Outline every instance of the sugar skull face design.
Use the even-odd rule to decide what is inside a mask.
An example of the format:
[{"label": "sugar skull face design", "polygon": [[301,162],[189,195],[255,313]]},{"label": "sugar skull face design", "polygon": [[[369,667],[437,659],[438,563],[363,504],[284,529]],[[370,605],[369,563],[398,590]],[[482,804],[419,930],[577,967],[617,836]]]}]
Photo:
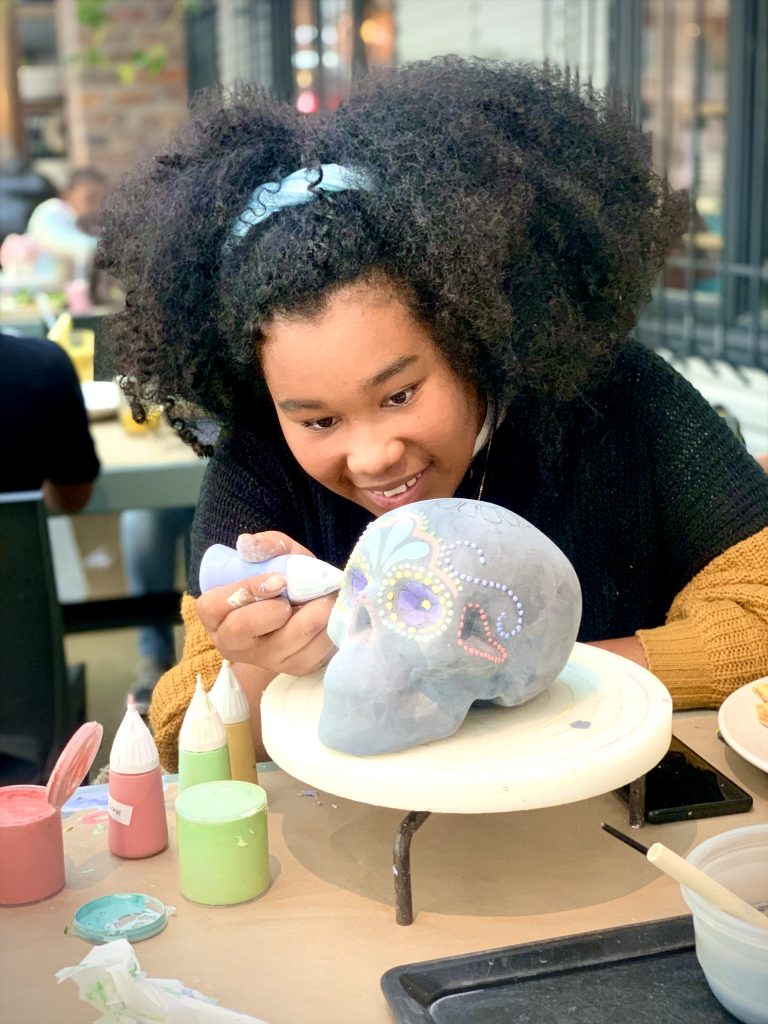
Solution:
[{"label": "sugar skull face design", "polygon": [[474,700],[485,700],[506,706],[521,704],[544,690],[562,670],[575,642],[581,615],[581,592],[574,569],[560,549],[534,526],[504,508],[486,502],[453,498],[419,502],[388,512],[369,525],[352,552],[327,631],[338,650],[326,668],[319,732],[320,741],[336,750],[361,755],[388,753],[450,735],[459,728]]}]

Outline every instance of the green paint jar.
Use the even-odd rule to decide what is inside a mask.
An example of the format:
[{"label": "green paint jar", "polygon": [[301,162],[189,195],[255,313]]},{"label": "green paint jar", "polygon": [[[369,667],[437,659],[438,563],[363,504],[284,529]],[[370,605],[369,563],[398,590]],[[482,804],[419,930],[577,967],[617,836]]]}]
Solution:
[{"label": "green paint jar", "polygon": [[220,780],[194,785],[180,793],[175,801],[181,892],[188,900],[205,905],[232,905],[252,900],[265,891],[269,883],[269,858],[267,828],[267,798],[264,789],[252,783],[232,780]]}]

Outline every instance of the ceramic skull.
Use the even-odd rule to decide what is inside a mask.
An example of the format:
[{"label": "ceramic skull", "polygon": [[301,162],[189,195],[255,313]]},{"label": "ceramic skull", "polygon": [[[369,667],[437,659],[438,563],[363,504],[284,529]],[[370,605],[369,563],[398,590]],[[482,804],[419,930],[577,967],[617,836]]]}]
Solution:
[{"label": "ceramic skull", "polygon": [[506,509],[486,502],[454,498],[418,502],[387,512],[368,526],[350,556],[339,595],[329,621],[328,634],[338,649],[326,668],[318,736],[325,745],[350,754],[367,755],[388,753],[454,734],[474,701],[483,700],[506,706],[519,705],[543,691],[562,671],[575,641],[581,617],[581,591],[573,567],[558,547],[530,523]]}]

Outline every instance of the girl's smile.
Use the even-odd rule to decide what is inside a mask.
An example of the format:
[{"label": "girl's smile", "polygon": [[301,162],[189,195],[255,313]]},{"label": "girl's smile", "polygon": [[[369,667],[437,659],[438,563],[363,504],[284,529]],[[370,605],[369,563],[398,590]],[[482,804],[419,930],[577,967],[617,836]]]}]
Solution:
[{"label": "girl's smile", "polygon": [[452,496],[468,468],[485,409],[475,389],[455,375],[425,328],[417,322],[393,285],[367,283],[347,286],[333,293],[317,317],[278,316],[265,329],[261,357],[262,369],[288,445],[301,467],[319,483],[377,515],[413,501]]}]

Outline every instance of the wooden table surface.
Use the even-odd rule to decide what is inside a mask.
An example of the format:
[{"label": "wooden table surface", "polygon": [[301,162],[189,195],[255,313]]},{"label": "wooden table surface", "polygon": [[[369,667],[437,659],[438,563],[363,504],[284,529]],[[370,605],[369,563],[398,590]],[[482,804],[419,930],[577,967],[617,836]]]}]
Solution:
[{"label": "wooden table surface", "polygon": [[112,512],[134,507],[153,508],[195,506],[207,464],[163,422],[157,428],[138,433],[127,433],[116,418],[93,423],[90,427],[101,463],[101,472],[96,481],[93,496],[83,512],[90,513]]},{"label": "wooden table surface", "polygon": [[[60,895],[33,906],[0,910],[0,1020],[15,1024],[77,1024],[94,1020],[97,1012],[78,1000],[73,982],[55,983],[54,971],[79,962],[91,946],[66,931],[79,904],[120,890],[148,893],[177,908],[164,932],[134,946],[141,966],[151,977],[174,977],[228,1006],[275,1024],[385,1024],[392,1019],[380,989],[381,974],[397,965],[686,914],[677,884],[600,829],[601,820],[627,830],[627,809],[614,793],[559,807],[502,814],[464,815],[434,814],[415,837],[412,849],[414,924],[406,927],[395,924],[391,870],[392,841],[404,813],[317,793],[275,767],[265,767],[259,779],[268,793],[272,885],[258,901],[232,908],[206,908],[189,903],[179,894],[173,806],[175,783],[167,791],[172,843],[166,852],[144,861],[122,861],[107,852],[103,808],[90,813],[82,807],[63,821],[68,883]],[[744,814],[650,827],[634,833],[646,845],[660,840],[683,856],[702,839],[729,829],[768,821],[768,776],[739,757],[717,738],[714,712],[688,712],[675,715],[674,733],[755,795],[753,810]]]}]

